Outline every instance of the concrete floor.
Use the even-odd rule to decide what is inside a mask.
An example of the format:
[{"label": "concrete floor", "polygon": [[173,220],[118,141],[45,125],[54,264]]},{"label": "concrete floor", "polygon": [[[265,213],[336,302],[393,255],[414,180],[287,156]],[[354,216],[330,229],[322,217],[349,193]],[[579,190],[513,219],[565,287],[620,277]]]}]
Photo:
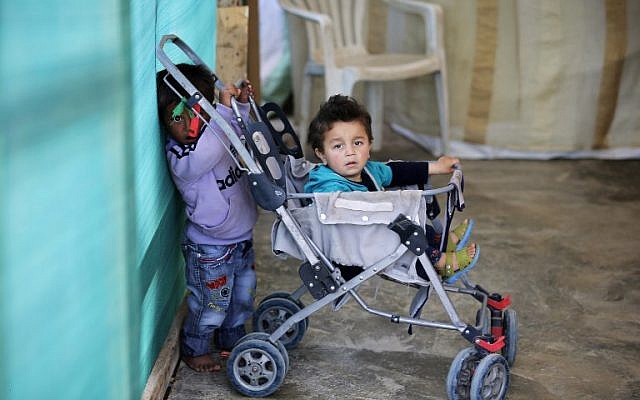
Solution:
[{"label": "concrete floor", "polygon": [[[507,398],[512,400],[591,399],[640,399],[640,161],[464,161],[466,210],[455,218],[471,217],[478,221],[472,238],[482,246],[481,262],[470,275],[471,279],[492,291],[512,294],[519,321],[519,349]],[[452,359],[469,344],[455,331],[417,327],[410,337],[405,325],[397,325],[365,312],[353,300],[336,313],[326,308],[311,316],[309,329],[298,347],[289,352],[290,368],[280,389],[272,395],[272,399],[446,399],[445,381]],[[258,258],[258,300],[275,291],[292,291],[300,285],[296,260],[281,261],[270,254],[269,237],[272,215],[264,211],[255,232]],[[232,390],[225,373],[199,374],[180,364],[168,396],[168,400],[223,399],[243,398]],[[376,307],[405,314],[414,293],[413,289],[376,278],[363,284],[359,293]],[[373,155],[375,159],[428,159],[428,155],[402,138],[387,134],[383,151]],[[466,322],[473,322],[477,303],[459,296],[451,298]],[[446,321],[437,297],[433,295],[422,317]],[[307,294],[302,300],[308,305],[312,299]]]}]

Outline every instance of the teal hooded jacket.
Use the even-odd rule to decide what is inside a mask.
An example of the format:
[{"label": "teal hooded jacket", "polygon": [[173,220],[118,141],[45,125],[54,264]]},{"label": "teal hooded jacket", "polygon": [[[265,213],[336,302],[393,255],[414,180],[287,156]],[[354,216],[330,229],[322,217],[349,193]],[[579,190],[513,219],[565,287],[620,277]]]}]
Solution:
[{"label": "teal hooded jacket", "polygon": [[[365,185],[351,181],[341,176],[325,165],[318,165],[309,172],[309,179],[304,187],[304,191],[308,193],[317,192],[332,192],[339,191],[343,192],[360,191],[364,192],[369,191]],[[368,161],[364,168],[375,181],[379,187],[388,187],[392,180],[392,170],[386,163],[374,161]]]}]

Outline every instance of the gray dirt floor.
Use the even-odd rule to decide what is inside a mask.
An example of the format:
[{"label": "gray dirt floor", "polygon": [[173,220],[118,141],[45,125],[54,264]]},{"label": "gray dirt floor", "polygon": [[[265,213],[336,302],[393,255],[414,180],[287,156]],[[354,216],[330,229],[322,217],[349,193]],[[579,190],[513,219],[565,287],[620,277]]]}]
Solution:
[{"label": "gray dirt floor", "polygon": [[[471,280],[493,291],[512,294],[519,321],[519,349],[507,398],[512,400],[573,399],[640,399],[640,161],[563,160],[547,161],[496,160],[492,161],[464,161],[466,211],[456,214],[456,219],[470,217],[477,221],[472,237],[482,248],[480,263],[470,275]],[[352,300],[337,313],[326,307],[310,317],[310,326],[299,347],[289,352],[290,368],[281,387],[271,399],[446,399],[445,380],[451,361],[468,343],[455,331],[417,327],[412,335],[407,335],[407,327],[367,313]],[[255,235],[257,255],[258,288],[257,301],[275,291],[292,291],[300,285],[295,259],[281,260],[271,255],[269,241],[272,214],[262,211]],[[170,400],[243,398],[232,390],[225,373],[199,374],[180,364],[168,396]],[[375,278],[363,284],[359,293],[378,308],[406,313],[414,292],[406,286]],[[375,159],[429,160],[429,155],[403,138],[387,133],[383,151],[372,154]],[[472,323],[477,303],[462,297],[451,297],[464,320]],[[437,297],[432,296],[423,317],[447,321]],[[307,305],[312,299],[306,294],[302,299]]]}]

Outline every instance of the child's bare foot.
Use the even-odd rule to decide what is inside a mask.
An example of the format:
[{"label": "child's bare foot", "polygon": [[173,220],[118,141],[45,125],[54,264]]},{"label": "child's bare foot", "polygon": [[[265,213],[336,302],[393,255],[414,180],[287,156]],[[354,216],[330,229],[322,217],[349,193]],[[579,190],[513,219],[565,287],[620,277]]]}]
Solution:
[{"label": "child's bare foot", "polygon": [[206,354],[201,356],[191,357],[183,356],[182,359],[187,365],[190,368],[197,372],[215,372],[221,370],[221,366],[210,354]]}]

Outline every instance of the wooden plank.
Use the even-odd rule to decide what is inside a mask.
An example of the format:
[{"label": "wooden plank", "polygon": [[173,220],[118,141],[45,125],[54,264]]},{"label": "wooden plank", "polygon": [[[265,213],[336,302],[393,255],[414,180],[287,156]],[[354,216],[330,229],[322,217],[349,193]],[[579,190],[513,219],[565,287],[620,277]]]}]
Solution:
[{"label": "wooden plank", "polygon": [[152,370],[140,400],[160,400],[164,399],[166,393],[173,374],[179,362],[179,340],[181,327],[187,312],[186,299],[182,303],[173,321],[165,341]]}]

